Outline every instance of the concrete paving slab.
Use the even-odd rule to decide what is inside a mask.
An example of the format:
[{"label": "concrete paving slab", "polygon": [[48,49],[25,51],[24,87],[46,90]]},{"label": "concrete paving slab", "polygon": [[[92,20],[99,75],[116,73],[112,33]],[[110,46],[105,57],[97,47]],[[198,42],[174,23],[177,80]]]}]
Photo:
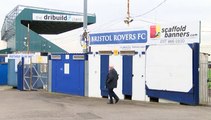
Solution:
[{"label": "concrete paving slab", "polygon": [[172,103],[172,104],[142,102],[138,101],[122,100],[115,104],[111,105],[107,103],[107,99],[103,98],[92,98],[75,96],[59,94],[45,92],[43,91],[20,91],[13,89],[4,89],[0,87],[0,95],[0,120],[211,120],[211,106],[195,106],[181,105]]}]

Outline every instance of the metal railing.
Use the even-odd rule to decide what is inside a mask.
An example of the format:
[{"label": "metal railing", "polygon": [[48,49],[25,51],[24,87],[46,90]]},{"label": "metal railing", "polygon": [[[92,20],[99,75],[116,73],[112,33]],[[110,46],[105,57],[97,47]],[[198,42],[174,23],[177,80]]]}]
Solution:
[{"label": "metal railing", "polygon": [[24,80],[23,89],[24,90],[35,90],[42,89],[47,90],[48,86],[47,87],[48,83],[48,65],[43,63],[36,64],[32,63],[34,64],[30,63],[32,64],[25,64],[24,67],[24,77],[23,82]]}]

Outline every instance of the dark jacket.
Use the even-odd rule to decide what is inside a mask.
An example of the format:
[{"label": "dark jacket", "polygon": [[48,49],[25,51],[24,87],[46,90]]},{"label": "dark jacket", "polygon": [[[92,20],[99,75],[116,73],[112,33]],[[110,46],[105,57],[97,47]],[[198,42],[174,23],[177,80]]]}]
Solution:
[{"label": "dark jacket", "polygon": [[106,87],[109,89],[116,88],[117,86],[118,75],[116,70],[115,69],[111,69],[108,74],[107,76],[106,83]]}]

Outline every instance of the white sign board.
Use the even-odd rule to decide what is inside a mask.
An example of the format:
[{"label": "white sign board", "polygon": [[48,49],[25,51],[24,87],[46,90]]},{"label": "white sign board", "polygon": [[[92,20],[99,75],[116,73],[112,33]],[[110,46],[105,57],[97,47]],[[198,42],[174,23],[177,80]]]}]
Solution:
[{"label": "white sign board", "polygon": [[192,64],[193,66],[192,59],[193,55],[192,54],[192,49],[187,44],[185,45],[152,45],[147,49],[146,64],[146,85],[147,85],[149,89],[160,90],[174,91],[183,92],[189,92],[193,85],[193,77],[192,73],[193,69]]},{"label": "white sign board", "polygon": [[149,28],[149,36],[148,43],[149,45],[154,44],[176,44],[193,43],[199,43],[200,41],[200,37],[199,39],[200,33],[200,22],[190,22],[186,23],[179,23],[175,24],[159,25],[151,25]]},{"label": "white sign board", "polygon": [[124,31],[124,30],[122,31],[116,31],[101,33],[93,33],[89,34],[89,36],[90,46],[92,47],[92,51],[98,51],[103,50],[101,51],[108,50],[139,50],[143,48],[146,44],[148,39],[148,35],[147,30],[130,30]]},{"label": "white sign board", "polygon": [[61,14],[45,14],[37,13],[33,13],[32,15],[32,19],[38,21],[53,21],[68,22],[83,22],[83,16],[75,15]]},{"label": "white sign board", "polygon": [[70,66],[69,68],[69,63],[65,63],[64,66],[64,74],[69,74],[69,70]]},{"label": "white sign board", "polygon": [[196,43],[200,43],[200,29],[201,25],[200,22],[184,22],[182,23],[176,23],[156,25],[151,25],[147,27],[145,27],[145,29],[134,30],[122,31],[114,31],[110,32],[106,31],[107,32],[91,33],[89,34],[89,38],[90,44],[92,51],[109,50],[136,50],[136,51],[141,49],[147,45],[152,45],[167,44],[165,45],[172,44],[179,44]]},{"label": "white sign board", "polygon": [[22,57],[27,58],[31,58],[35,55],[33,54],[8,54],[8,59],[21,59]]}]

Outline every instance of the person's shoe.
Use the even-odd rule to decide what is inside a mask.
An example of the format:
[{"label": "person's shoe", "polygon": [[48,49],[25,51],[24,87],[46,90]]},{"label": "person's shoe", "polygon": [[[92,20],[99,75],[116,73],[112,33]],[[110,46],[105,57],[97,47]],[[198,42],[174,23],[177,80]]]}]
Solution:
[{"label": "person's shoe", "polygon": [[115,104],[120,100],[118,99],[116,99]]},{"label": "person's shoe", "polygon": [[107,104],[113,104],[113,102],[107,102]]}]

